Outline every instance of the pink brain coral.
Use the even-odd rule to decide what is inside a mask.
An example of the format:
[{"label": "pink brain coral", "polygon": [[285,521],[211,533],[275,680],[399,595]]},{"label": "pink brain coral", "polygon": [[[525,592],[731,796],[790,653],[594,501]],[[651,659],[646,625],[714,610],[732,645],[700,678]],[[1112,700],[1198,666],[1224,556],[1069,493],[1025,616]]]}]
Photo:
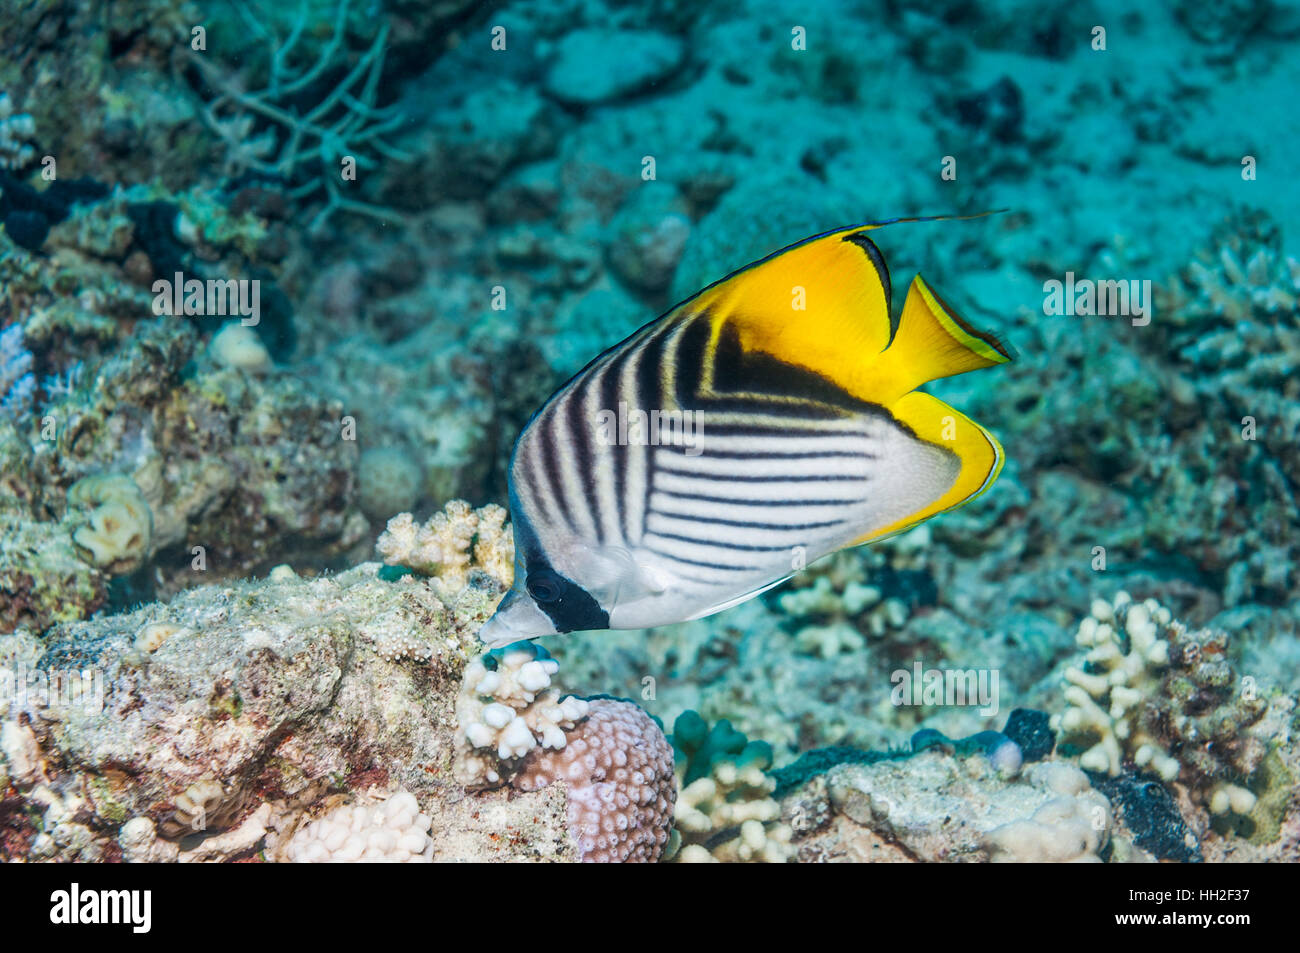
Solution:
[{"label": "pink brain coral", "polygon": [[662,855],[672,828],[676,791],[673,752],[658,724],[636,704],[600,697],[589,702],[589,716],[567,733],[567,745],[561,750],[537,750],[531,753],[512,782],[518,790],[535,791],[557,780],[566,782],[568,798],[568,827],[584,862],[656,862]]}]

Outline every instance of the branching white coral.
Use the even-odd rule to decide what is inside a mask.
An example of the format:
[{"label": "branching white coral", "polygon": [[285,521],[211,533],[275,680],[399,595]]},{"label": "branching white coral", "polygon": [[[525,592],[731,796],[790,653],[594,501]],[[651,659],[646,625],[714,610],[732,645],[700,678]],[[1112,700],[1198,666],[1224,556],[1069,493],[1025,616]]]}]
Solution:
[{"label": "branching white coral", "polygon": [[588,714],[589,702],[573,697],[561,698],[551,679],[560,667],[541,646],[531,643],[516,643],[472,660],[468,665],[457,704],[457,778],[465,785],[496,784],[502,780],[504,770],[536,748],[563,749],[566,743],[565,732]]},{"label": "branching white coral", "polygon": [[1159,672],[1169,664],[1169,642],[1159,638],[1159,626],[1171,623],[1170,611],[1152,600],[1135,605],[1127,593],[1120,592],[1112,604],[1100,599],[1094,602],[1091,615],[1082,620],[1076,638],[1077,644],[1087,650],[1082,662],[1065,670],[1067,710],[1053,719],[1053,727],[1068,739],[1083,738],[1093,742],[1078,759],[1083,768],[1119,775],[1127,755],[1138,767],[1148,767],[1168,782],[1178,776],[1180,763],[1138,728],[1135,716],[1137,707],[1160,686]]},{"label": "branching white coral", "polygon": [[466,587],[471,568],[480,568],[507,588],[513,581],[514,549],[513,538],[506,523],[507,511],[493,503],[474,511],[466,501],[454,500],[446,505],[444,512],[434,514],[424,525],[417,524],[410,513],[399,514],[388,521],[387,528],[377,541],[377,549],[388,565],[404,566],[435,580],[438,589],[447,597]]},{"label": "branching white coral", "polygon": [[1275,803],[1281,792],[1275,774],[1261,770],[1279,734],[1279,714],[1270,717],[1272,695],[1255,690],[1252,679],[1243,679],[1232,669],[1227,632],[1214,629],[1189,629],[1153,600],[1137,604],[1121,592],[1111,604],[1099,600],[1080,627],[1078,642],[1088,650],[1081,662],[1065,670],[1067,709],[1052,720],[1065,745],[1084,748],[1081,766],[1115,775],[1130,765],[1153,772],[1166,782],[1179,782],[1195,800],[1216,814],[1254,815],[1257,827],[1270,828],[1279,822]]},{"label": "branching white coral", "polygon": [[865,647],[866,639],[849,622],[839,621],[826,626],[808,626],[801,629],[796,636],[796,643],[799,650],[809,654],[816,654],[823,658],[832,658],[838,654],[857,651]]},{"label": "branching white coral", "polygon": [[886,566],[895,571],[923,569],[930,538],[928,527],[919,527],[871,550],[854,550],[837,554],[814,565],[793,580],[789,589],[777,598],[782,610],[790,616],[825,622],[802,627],[795,638],[800,652],[828,657],[865,648],[866,636],[879,637],[906,624],[909,614],[907,604],[895,597],[886,597],[879,586],[872,584],[873,573]]},{"label": "branching white coral", "polygon": [[509,513],[503,508],[492,503],[477,510],[478,524],[473,550],[475,563],[501,584],[508,587],[513,583],[515,551],[513,534],[506,522]]},{"label": "branching white coral", "polygon": [[699,778],[679,791],[675,822],[684,844],[678,857],[679,862],[742,862],[785,863],[796,853],[790,842],[792,832],[789,826],[779,822],[781,811],[779,803],[771,796],[776,782],[765,773],[762,761],[742,755],[717,760],[706,777]]},{"label": "branching white coral", "polygon": [[1174,282],[1167,290],[1172,300],[1169,313],[1187,312],[1195,314],[1223,315],[1231,325],[1250,319],[1254,312],[1269,314],[1293,311],[1300,302],[1300,262],[1265,245],[1246,246],[1235,236],[1224,241],[1212,250],[1201,250],[1201,259],[1190,262],[1181,275],[1181,282]]}]

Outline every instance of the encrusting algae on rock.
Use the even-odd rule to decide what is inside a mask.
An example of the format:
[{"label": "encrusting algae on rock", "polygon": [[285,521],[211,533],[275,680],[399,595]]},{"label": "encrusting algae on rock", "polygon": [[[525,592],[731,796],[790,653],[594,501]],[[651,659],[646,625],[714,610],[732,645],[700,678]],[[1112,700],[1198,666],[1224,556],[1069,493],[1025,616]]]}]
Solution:
[{"label": "encrusting algae on rock", "polygon": [[[558,698],[547,686],[555,667],[502,661],[502,674],[519,669],[512,692],[478,710],[489,722],[507,700],[556,707],[559,716],[537,724],[544,747],[489,744],[483,755],[513,782],[511,797],[477,784],[468,792],[456,778],[465,743],[457,719],[457,697],[489,688],[474,636],[503,590],[485,574],[454,592],[413,576],[383,582],[373,562],[334,576],[310,579],[283,572],[273,581],[189,590],[166,605],[56,628],[44,644],[24,650],[21,636],[0,636],[0,650],[17,652],[50,669],[74,665],[104,670],[103,707],[75,705],[26,712],[9,705],[1,711],[5,773],[20,803],[41,806],[41,826],[21,825],[7,836],[6,853],[36,859],[113,859],[123,854],[150,860],[335,859],[333,842],[406,859],[521,859],[654,860],[667,844],[675,795],[671,751],[658,726],[632,703]],[[418,824],[403,821],[413,800],[429,819],[428,843],[414,845]],[[517,831],[509,844],[494,837],[501,824]],[[383,808],[365,808],[361,796],[390,799]],[[479,676],[460,689],[466,671]],[[341,797],[352,813],[337,815]]]}]

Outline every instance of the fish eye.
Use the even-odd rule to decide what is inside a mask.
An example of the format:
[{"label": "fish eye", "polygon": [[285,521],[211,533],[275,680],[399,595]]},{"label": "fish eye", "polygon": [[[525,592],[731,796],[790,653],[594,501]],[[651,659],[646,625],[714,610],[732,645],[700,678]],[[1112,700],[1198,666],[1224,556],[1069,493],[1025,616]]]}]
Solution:
[{"label": "fish eye", "polygon": [[542,571],[528,575],[526,586],[528,593],[533,600],[539,604],[550,603],[559,599],[562,589],[559,576],[551,571]]}]

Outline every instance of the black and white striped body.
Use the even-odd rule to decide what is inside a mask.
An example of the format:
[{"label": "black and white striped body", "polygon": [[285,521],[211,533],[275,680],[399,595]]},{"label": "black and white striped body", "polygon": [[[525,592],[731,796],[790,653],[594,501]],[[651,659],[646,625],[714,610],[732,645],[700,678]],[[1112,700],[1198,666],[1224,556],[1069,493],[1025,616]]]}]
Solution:
[{"label": "black and white striped body", "polygon": [[[956,478],[961,463],[950,451],[919,439],[884,408],[857,399],[814,372],[763,354],[744,353],[737,329],[703,312],[654,323],[594,361],[548,402],[520,436],[511,467],[512,511],[524,566],[547,566],[591,595],[614,629],[648,627],[712,614],[778,582],[814,560],[917,511],[946,492]],[[563,612],[551,614],[559,632],[592,624],[568,625]]]}]

